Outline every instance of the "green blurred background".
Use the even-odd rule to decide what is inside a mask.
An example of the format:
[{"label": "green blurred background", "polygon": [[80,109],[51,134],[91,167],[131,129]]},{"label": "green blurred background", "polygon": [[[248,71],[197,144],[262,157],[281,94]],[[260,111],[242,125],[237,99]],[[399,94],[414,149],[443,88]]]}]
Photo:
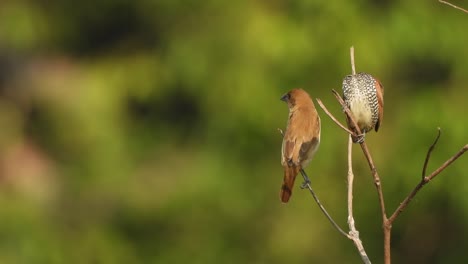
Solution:
[{"label": "green blurred background", "polygon": [[[388,211],[392,212],[419,180],[426,151],[436,135],[436,128],[441,126],[442,136],[432,156],[428,171],[432,171],[467,143],[468,15],[436,1],[302,1],[211,1],[175,0],[141,1],[1,0],[0,5],[0,214],[0,263],[361,263],[352,243],[332,228],[307,192],[296,187],[289,205],[280,204],[278,194],[283,175],[280,160],[281,138],[276,129],[286,126],[287,106],[278,98],[291,88],[303,87],[314,97],[318,97],[342,120],[341,110],[329,90],[341,88],[342,77],[350,73],[349,46],[355,45],[357,71],[365,71],[378,77],[385,86],[385,115],[381,131],[369,134],[367,140],[382,178]],[[465,241],[468,234],[468,157],[463,157],[422,190],[409,207],[394,224],[392,250],[394,263],[460,263],[468,260]],[[322,142],[318,153],[307,170],[319,197],[340,225],[346,228],[346,135],[319,109],[322,119]],[[359,149],[355,146],[355,219],[368,254],[375,263],[382,263],[382,231],[377,197],[367,165]]]}]

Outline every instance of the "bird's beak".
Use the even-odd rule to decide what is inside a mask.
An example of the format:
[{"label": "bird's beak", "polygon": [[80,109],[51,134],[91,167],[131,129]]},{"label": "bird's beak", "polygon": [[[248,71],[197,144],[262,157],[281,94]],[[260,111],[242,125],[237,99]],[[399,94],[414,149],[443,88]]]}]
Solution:
[{"label": "bird's beak", "polygon": [[288,100],[288,93],[287,93],[281,97],[280,100],[284,101],[285,102],[289,101]]}]

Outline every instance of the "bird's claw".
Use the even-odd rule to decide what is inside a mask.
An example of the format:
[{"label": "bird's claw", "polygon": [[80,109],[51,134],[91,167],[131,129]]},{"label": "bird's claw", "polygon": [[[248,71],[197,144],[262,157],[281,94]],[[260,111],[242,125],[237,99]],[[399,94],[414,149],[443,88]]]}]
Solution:
[{"label": "bird's claw", "polygon": [[358,135],[356,141],[356,142],[360,144],[364,142],[365,138],[365,134],[360,134],[362,135]]},{"label": "bird's claw", "polygon": [[307,179],[301,184],[300,188],[303,189],[309,188],[308,187],[310,184],[311,183],[309,179]]},{"label": "bird's claw", "polygon": [[359,144],[363,143],[365,139],[365,135],[367,134],[363,133],[361,134],[356,136],[352,136],[353,140],[353,143],[357,143]]}]

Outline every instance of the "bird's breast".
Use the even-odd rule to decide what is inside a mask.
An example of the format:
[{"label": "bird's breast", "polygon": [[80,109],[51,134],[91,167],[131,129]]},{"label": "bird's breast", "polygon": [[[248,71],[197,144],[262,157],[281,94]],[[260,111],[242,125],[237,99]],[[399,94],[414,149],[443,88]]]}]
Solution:
[{"label": "bird's breast", "polygon": [[373,114],[371,108],[366,99],[362,99],[358,97],[355,97],[354,100],[350,100],[349,106],[354,118],[358,125],[361,130],[369,131],[373,126]]}]

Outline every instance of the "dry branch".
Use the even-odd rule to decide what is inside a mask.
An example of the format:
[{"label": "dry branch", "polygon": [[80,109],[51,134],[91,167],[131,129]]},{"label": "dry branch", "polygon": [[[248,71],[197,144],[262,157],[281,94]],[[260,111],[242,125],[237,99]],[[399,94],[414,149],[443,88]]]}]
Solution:
[{"label": "dry branch", "polygon": [[[422,187],[432,180],[462,155],[468,150],[468,145],[465,145],[463,148],[450,158],[443,164],[437,169],[428,176],[424,176],[421,180],[415,187],[412,191],[403,201],[398,207],[388,220],[389,224],[391,225],[395,220],[405,209]],[[436,140],[434,144],[433,145],[438,141]]]},{"label": "dry branch", "polygon": [[354,174],[352,168],[352,138],[349,134],[348,147],[348,187],[347,185],[348,193],[348,223],[350,231],[349,233],[358,250],[361,257],[364,263],[371,263],[363,246],[362,242],[359,237],[359,232],[355,226],[355,222],[353,214],[353,188]]}]

